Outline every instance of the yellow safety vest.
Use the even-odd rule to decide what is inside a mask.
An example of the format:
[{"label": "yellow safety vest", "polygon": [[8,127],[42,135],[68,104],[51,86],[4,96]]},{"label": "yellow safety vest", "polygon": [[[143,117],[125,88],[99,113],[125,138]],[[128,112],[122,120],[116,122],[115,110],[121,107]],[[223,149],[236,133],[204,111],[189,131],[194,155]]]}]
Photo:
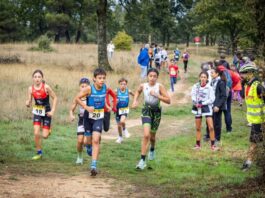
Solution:
[{"label": "yellow safety vest", "polygon": [[263,99],[259,98],[257,94],[257,88],[260,83],[259,81],[254,81],[251,86],[248,93],[248,97],[247,94],[247,86],[245,86],[245,91],[247,110],[247,119],[249,123],[256,124],[260,124],[264,122],[265,115],[265,105]]}]

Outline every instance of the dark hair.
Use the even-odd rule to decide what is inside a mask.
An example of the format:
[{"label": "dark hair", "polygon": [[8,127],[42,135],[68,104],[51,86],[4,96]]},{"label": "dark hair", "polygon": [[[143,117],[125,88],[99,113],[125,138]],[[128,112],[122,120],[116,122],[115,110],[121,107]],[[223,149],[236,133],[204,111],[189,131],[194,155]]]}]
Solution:
[{"label": "dark hair", "polygon": [[220,59],[225,59],[226,58],[225,54],[220,54]]},{"label": "dark hair", "polygon": [[98,69],[95,69],[94,73],[94,77],[97,77],[99,75],[105,75],[106,77],[106,73],[105,70],[101,68],[96,68]]},{"label": "dark hair", "polygon": [[216,73],[220,76],[221,80],[225,81],[226,83],[227,79],[224,73],[225,70],[221,71],[223,70],[221,70],[217,67],[218,68],[213,68],[213,69],[215,72]]},{"label": "dark hair", "polygon": [[43,79],[44,74],[43,76],[43,72],[39,69],[38,69],[34,71],[32,75],[32,78],[36,73],[40,73],[40,74],[42,77]]},{"label": "dark hair", "polygon": [[127,85],[128,81],[128,80],[123,77],[119,79],[118,83],[125,82],[126,82]]},{"label": "dark hair", "polygon": [[154,72],[158,75],[156,76],[159,76],[159,71],[155,68],[150,68],[149,70],[148,68],[147,74],[148,76],[150,72]]},{"label": "dark hair", "polygon": [[201,73],[200,71],[199,77],[203,74],[205,74],[207,77],[208,80],[209,76],[207,72],[206,71],[202,71]]},{"label": "dark hair", "polygon": [[170,62],[175,62],[175,59],[170,59]]},{"label": "dark hair", "polygon": [[219,66],[220,62],[220,60],[219,59],[215,59],[214,61],[214,65],[215,67]]},{"label": "dark hair", "polygon": [[254,55],[250,55],[249,57],[250,61],[253,61],[251,62],[255,61],[255,59]]},{"label": "dark hair", "polygon": [[90,82],[88,78],[84,77],[80,79],[79,85],[84,84],[90,85]]}]

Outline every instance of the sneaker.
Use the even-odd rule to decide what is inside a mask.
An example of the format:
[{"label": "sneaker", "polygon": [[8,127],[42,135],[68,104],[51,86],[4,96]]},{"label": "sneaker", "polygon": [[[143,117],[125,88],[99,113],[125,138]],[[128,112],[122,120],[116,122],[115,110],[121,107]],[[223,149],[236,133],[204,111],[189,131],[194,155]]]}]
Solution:
[{"label": "sneaker", "polygon": [[148,158],[148,160],[154,160],[155,158],[155,151],[149,151]]},{"label": "sneaker", "polygon": [[123,133],[125,137],[125,138],[129,138],[131,136],[127,129],[125,129],[124,131],[123,129]]},{"label": "sneaker", "polygon": [[78,165],[82,165],[83,163],[83,158],[79,158],[79,156],[76,161],[77,166]]},{"label": "sneaker", "polygon": [[206,136],[205,135],[203,139],[205,143],[206,142],[209,142],[210,140],[210,138]]},{"label": "sneaker", "polygon": [[201,146],[196,144],[193,148],[195,150],[200,150],[201,148]]},{"label": "sneaker", "polygon": [[86,146],[86,150],[88,155],[91,156],[92,156],[92,146],[88,147],[89,146]]},{"label": "sneaker", "polygon": [[216,145],[212,145],[211,148],[212,151],[218,151],[219,149]]},{"label": "sneaker", "polygon": [[251,164],[244,162],[241,168],[242,171],[246,171],[250,169],[251,165]]},{"label": "sneaker", "polygon": [[[215,140],[214,145],[216,147],[220,147],[222,144],[222,142],[217,140]],[[230,133],[231,133],[231,132],[230,131]]]},{"label": "sneaker", "polygon": [[137,169],[143,170],[146,166],[146,163],[142,158],[137,165],[136,168]]},{"label": "sneaker", "polygon": [[98,173],[95,167],[91,168],[91,172],[90,170],[91,176],[96,176]]},{"label": "sneaker", "polygon": [[42,158],[42,155],[41,154],[37,154],[31,158],[33,159],[31,160],[38,160]]},{"label": "sneaker", "polygon": [[248,127],[252,127],[252,123],[248,123],[247,125]]},{"label": "sneaker", "polygon": [[122,137],[118,137],[117,141],[116,139],[116,143],[117,143],[121,144],[123,140],[123,138]]}]

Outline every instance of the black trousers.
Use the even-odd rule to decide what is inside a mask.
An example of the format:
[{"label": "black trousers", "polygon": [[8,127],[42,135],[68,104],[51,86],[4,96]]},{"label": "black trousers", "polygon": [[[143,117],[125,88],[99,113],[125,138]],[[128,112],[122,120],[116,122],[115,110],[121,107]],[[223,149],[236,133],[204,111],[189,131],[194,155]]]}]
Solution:
[{"label": "black trousers", "polygon": [[[224,111],[220,110],[218,112],[214,112],[213,115],[213,123],[215,135],[215,140],[220,141],[221,139],[222,122],[222,112]],[[206,138],[210,138],[209,134],[209,130],[207,125]]]},{"label": "black trousers", "polygon": [[184,65],[184,71],[187,72],[188,61],[183,61]]}]

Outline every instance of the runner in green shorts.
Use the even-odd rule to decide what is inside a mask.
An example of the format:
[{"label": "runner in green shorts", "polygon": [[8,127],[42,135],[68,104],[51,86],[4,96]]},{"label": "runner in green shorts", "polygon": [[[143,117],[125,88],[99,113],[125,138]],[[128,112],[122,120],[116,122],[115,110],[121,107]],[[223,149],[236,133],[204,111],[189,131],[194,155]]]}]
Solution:
[{"label": "runner in green shorts", "polygon": [[141,93],[144,92],[144,105],[142,111],[142,122],[144,130],[144,135],[142,140],[141,153],[141,158],[139,162],[135,168],[143,170],[146,166],[145,158],[149,147],[149,143],[151,144],[150,151],[148,157],[149,160],[154,160],[155,156],[155,140],[156,132],[159,126],[161,118],[161,111],[160,100],[170,105],[170,98],[164,86],[157,82],[159,74],[158,70],[154,68],[150,68],[147,73],[148,83],[144,83],[140,85],[135,94],[132,106],[132,108],[136,108],[138,105],[138,99]]}]

